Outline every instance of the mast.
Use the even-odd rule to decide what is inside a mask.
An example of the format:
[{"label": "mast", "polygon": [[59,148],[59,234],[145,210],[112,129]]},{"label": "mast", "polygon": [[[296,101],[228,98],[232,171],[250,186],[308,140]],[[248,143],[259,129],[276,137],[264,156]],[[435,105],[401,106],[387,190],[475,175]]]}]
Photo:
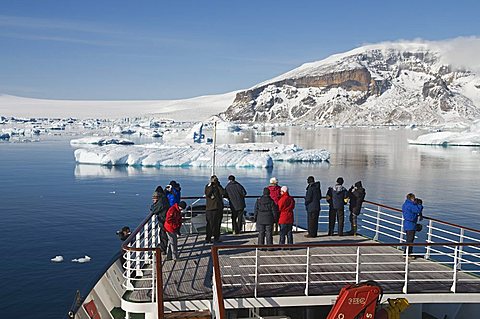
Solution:
[{"label": "mast", "polygon": [[211,176],[215,175],[215,170],[216,152],[216,133],[217,121],[214,122],[213,140],[213,147],[212,164],[212,171]]}]

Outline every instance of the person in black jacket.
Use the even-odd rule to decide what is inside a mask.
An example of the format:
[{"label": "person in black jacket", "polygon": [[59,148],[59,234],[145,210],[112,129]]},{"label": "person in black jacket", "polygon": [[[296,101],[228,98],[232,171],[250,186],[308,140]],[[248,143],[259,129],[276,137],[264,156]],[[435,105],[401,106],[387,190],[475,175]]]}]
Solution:
[{"label": "person in black jacket", "polygon": [[333,187],[329,187],[326,198],[329,203],[330,207],[329,214],[329,230],[328,234],[329,236],[333,235],[335,224],[335,219],[338,219],[338,235],[343,237],[344,221],[344,207],[348,199],[347,191],[343,185],[344,181],[342,177],[338,177],[336,181],[336,185]]},{"label": "person in black jacket", "polygon": [[212,235],[213,235],[214,239],[214,243],[220,242],[220,232],[221,224],[223,216],[223,211],[224,207],[223,198],[225,195],[225,189],[221,186],[217,176],[213,175],[210,179],[210,183],[205,186],[206,206],[206,242],[210,244]]},{"label": "person in black jacket", "polygon": [[230,182],[226,185],[225,190],[226,194],[229,200],[232,222],[233,234],[240,234],[242,229],[243,212],[246,206],[245,197],[247,193],[244,187],[239,183],[235,180],[235,176],[231,175],[228,178]]},{"label": "person in black jacket", "polygon": [[258,198],[255,204],[254,215],[254,219],[256,223],[256,227],[258,232],[258,245],[265,245],[265,237],[266,239],[266,245],[273,245],[273,226],[274,222],[278,222],[279,213],[277,205],[273,201],[270,196],[270,191],[268,188],[264,188],[262,197]]},{"label": "person in black jacket", "polygon": [[164,223],[166,219],[166,213],[170,207],[168,200],[161,186],[158,186],[152,196],[152,204],[150,209],[153,214],[157,215],[157,217],[159,228],[159,246],[162,252],[166,252],[168,241],[167,235],[164,227]]},{"label": "person in black jacket", "polygon": [[347,195],[350,199],[350,203],[349,207],[350,213],[349,220],[350,218],[351,229],[347,234],[356,236],[357,232],[357,218],[361,211],[362,205],[366,196],[366,192],[362,185],[362,181],[358,181],[350,188]]},{"label": "person in black jacket", "polygon": [[317,237],[318,229],[318,222],[320,210],[321,190],[320,183],[319,181],[315,182],[315,178],[312,176],[308,176],[307,181],[308,185],[306,189],[305,204],[307,213],[308,227],[308,234],[304,235],[310,238]]}]

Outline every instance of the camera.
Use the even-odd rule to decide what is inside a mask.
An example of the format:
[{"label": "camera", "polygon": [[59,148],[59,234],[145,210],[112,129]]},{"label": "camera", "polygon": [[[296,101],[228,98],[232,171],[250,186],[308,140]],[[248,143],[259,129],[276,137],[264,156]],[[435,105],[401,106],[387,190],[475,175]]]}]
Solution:
[{"label": "camera", "polygon": [[129,237],[131,233],[131,232],[130,228],[128,226],[124,226],[121,230],[117,230],[116,233],[117,236],[123,241]]}]

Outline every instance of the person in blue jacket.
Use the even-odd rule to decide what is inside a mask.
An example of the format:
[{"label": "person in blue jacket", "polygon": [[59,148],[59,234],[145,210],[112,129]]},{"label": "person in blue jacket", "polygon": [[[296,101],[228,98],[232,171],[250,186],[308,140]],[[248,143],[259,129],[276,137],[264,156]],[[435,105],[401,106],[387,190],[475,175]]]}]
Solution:
[{"label": "person in blue jacket", "polygon": [[177,204],[179,204],[181,199],[181,189],[180,184],[173,180],[165,187],[165,189],[166,195],[169,202],[170,206],[172,206],[176,203]]},{"label": "person in blue jacket", "polygon": [[[417,228],[417,224],[419,217],[422,219],[422,214],[423,206],[421,200],[416,198],[412,192],[406,195],[406,199],[402,207],[402,213],[404,221],[403,228],[406,233],[406,243],[413,243],[415,237],[415,233]],[[412,258],[416,258],[412,255],[413,251],[413,247],[405,246],[405,251],[406,253],[408,248],[408,253]]]}]

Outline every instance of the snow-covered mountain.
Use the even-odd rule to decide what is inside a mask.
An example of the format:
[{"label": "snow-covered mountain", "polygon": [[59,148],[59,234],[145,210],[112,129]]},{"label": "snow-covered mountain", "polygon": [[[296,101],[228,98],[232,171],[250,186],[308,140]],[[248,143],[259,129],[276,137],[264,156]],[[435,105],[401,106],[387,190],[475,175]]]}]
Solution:
[{"label": "snow-covered mountain", "polygon": [[277,77],[259,84],[247,90],[238,92],[232,104],[222,115],[227,120],[245,122],[278,122],[293,121],[297,122],[310,121],[325,125],[352,125],[413,124],[436,125],[459,122],[468,123],[480,117],[480,76],[472,70],[464,67],[460,68],[446,62],[444,49],[434,43],[402,43],[398,42],[364,46],[345,53],[333,55],[321,61],[308,63]]}]

